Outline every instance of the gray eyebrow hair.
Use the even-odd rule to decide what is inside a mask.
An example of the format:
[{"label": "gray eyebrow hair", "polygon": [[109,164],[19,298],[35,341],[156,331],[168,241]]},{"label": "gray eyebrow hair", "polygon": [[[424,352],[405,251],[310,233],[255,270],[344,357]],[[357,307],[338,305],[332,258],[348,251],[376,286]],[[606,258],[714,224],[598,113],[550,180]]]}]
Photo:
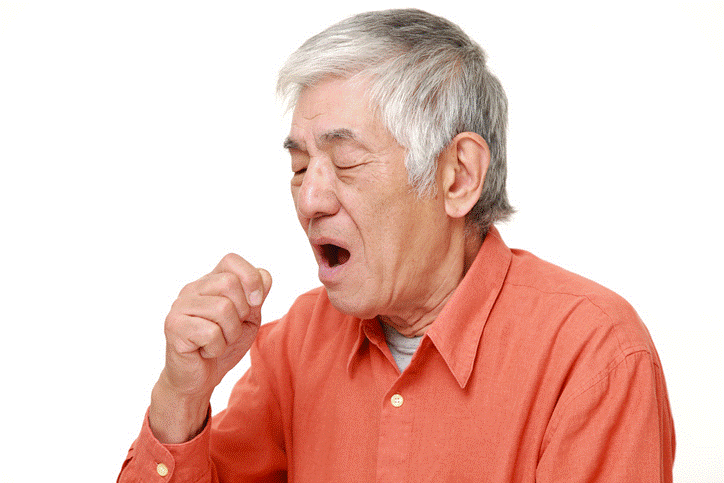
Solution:
[{"label": "gray eyebrow hair", "polygon": [[357,140],[357,137],[353,131],[349,129],[345,128],[336,129],[323,133],[319,138],[324,142],[331,142],[337,140]]},{"label": "gray eyebrow hair", "polygon": [[300,149],[300,148],[299,144],[288,136],[284,140],[283,144],[283,148],[288,150],[295,149]]}]

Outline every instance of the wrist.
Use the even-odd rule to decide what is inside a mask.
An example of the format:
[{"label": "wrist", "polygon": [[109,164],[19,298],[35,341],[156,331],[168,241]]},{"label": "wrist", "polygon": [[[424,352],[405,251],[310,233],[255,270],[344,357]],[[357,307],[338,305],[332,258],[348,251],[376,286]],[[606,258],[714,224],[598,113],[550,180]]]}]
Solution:
[{"label": "wrist", "polygon": [[158,441],[164,444],[179,444],[189,441],[199,434],[204,428],[210,412],[210,395],[197,396],[179,393],[171,389],[162,381],[162,376],[152,390],[151,403],[149,410],[149,423],[151,430]]}]

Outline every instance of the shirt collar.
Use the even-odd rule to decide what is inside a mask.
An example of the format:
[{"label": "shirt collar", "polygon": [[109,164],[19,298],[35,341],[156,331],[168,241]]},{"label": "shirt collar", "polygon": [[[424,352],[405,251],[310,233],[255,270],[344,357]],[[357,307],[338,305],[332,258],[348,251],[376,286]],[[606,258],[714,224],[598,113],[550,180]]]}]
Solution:
[{"label": "shirt collar", "polygon": [[466,386],[472,370],[485,323],[502,288],[513,255],[503,241],[497,229],[491,227],[473,263],[436,320],[426,332],[462,389]]},{"label": "shirt collar", "polygon": [[[476,354],[485,323],[503,285],[512,257],[511,251],[505,244],[496,228],[491,226],[474,261],[463,279],[426,333],[442,357],[461,388],[466,386],[473,368]],[[378,346],[385,343],[384,336],[377,320],[359,320],[358,336],[348,360],[347,368],[351,375],[355,360],[366,339]]]}]

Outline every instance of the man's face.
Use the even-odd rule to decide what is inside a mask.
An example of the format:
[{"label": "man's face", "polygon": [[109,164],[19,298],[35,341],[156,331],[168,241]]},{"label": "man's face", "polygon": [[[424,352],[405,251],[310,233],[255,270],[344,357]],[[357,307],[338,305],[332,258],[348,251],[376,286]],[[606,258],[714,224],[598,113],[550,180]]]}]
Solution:
[{"label": "man's face", "polygon": [[449,277],[443,259],[447,250],[450,229],[441,197],[420,199],[410,187],[404,162],[406,151],[369,110],[364,83],[331,78],[303,91],[294,110],[290,134],[285,143],[291,154],[293,175],[291,189],[299,220],[309,239],[319,266],[319,278],[326,288],[332,303],[341,311],[362,318],[371,318],[379,315],[406,317],[430,302],[434,297],[436,279]]}]

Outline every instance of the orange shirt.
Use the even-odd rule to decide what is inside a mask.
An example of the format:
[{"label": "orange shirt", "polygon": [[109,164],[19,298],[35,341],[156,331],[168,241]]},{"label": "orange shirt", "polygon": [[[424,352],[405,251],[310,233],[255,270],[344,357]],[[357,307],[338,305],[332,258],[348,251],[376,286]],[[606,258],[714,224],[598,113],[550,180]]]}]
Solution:
[{"label": "orange shirt", "polygon": [[510,250],[492,228],[473,264],[436,321],[429,328],[407,369],[401,375],[391,355],[378,320],[359,320],[334,310],[322,288],[301,296],[282,320],[262,326],[252,350],[252,367],[234,388],[228,405],[192,442],[164,446],[155,440],[146,423],[130,452],[118,481],[210,482],[283,481],[306,482],[464,482],[671,482],[674,453],[674,430],[661,366],[650,336],[634,310],[621,297],[594,283],[545,262],[524,251]]}]

